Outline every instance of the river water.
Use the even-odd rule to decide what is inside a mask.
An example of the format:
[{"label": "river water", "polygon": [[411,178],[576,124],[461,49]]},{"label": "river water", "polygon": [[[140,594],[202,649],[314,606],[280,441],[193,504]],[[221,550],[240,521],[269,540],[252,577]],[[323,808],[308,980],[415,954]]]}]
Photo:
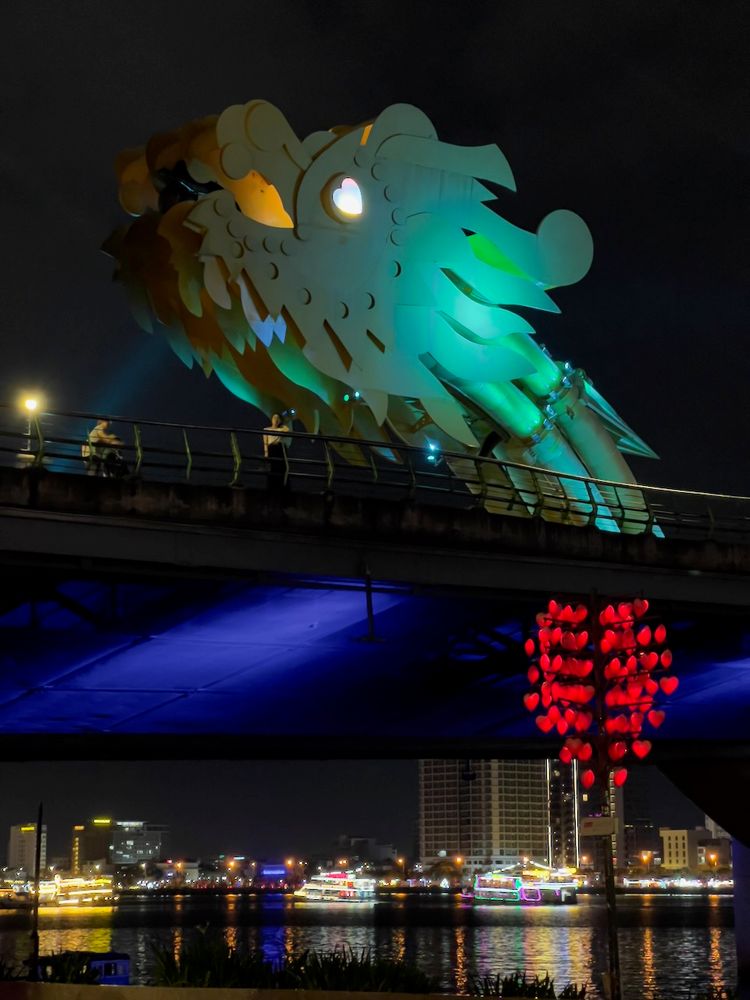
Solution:
[{"label": "river water", "polygon": [[[451,896],[430,897],[400,896],[373,904],[314,904],[276,896],[178,897],[169,900],[126,896],[114,907],[43,909],[40,914],[40,946],[42,954],[63,950],[125,951],[131,955],[131,982],[148,983],[151,969],[150,943],[157,941],[177,944],[197,926],[221,928],[230,943],[261,949],[271,959],[286,950],[329,949],[342,945],[408,959],[439,979],[443,991],[463,993],[470,976],[524,969],[535,974],[549,972],[560,987],[569,981],[590,983],[590,997],[600,998],[601,974],[606,967],[607,944],[604,902],[600,896],[580,896],[578,906],[507,907],[495,906],[472,907]],[[682,1000],[712,986],[720,988],[736,984],[736,966],[732,898],[724,896],[670,896],[633,895],[618,898],[621,963],[625,1000]],[[29,953],[28,915],[20,911],[0,910],[0,957],[21,962]]]}]

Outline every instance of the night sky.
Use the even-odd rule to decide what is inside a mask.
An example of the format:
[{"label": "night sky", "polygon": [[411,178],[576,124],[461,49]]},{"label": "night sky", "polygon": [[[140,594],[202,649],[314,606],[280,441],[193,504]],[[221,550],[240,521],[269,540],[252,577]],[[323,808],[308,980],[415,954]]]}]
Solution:
[{"label": "night sky", "polygon": [[[401,100],[423,107],[445,141],[470,144],[497,142],[510,161],[520,191],[499,203],[506,218],[531,229],[552,209],[569,208],[581,214],[593,232],[596,250],[592,270],[580,284],[554,294],[563,315],[533,317],[540,338],[556,356],[585,368],[605,396],[662,457],[635,467],[642,482],[750,494],[747,436],[748,134],[748,16],[745,2],[674,0],[618,2],[360,3],[145,2],[5,4],[0,69],[0,142],[2,355],[0,398],[12,402],[22,389],[41,389],[50,408],[97,410],[153,418],[257,425],[261,418],[211,379],[183,367],[161,338],[138,331],[99,245],[123,218],[116,199],[112,162],[119,149],[144,143],[151,134],[259,96],[279,105],[300,135],[339,123],[358,122]],[[214,790],[209,818],[194,821],[184,846],[188,852],[208,848],[209,821],[225,828],[233,849],[270,850],[276,821],[281,845],[294,847],[294,820],[278,791],[308,786],[315,766],[199,765],[106,768],[48,767],[50,807],[66,825],[96,805],[177,824],[189,798],[156,815],[167,787],[197,788],[196,774]],[[364,776],[366,765],[322,765],[317,780],[325,801],[309,846],[346,829],[377,833],[406,847],[414,837],[415,765],[368,766],[366,780],[340,782],[343,767]],[[1,825],[26,818],[40,783],[40,767],[0,767]],[[78,797],[76,774],[107,795]],[[8,816],[9,788],[17,789],[21,815]],[[348,803],[336,788],[352,788]],[[353,789],[367,786],[370,800]]]}]

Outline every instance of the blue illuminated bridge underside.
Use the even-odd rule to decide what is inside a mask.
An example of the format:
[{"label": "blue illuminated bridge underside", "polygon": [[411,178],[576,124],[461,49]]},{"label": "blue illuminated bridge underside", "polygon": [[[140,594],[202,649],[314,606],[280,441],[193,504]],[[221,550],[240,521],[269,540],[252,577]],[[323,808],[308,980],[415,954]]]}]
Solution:
[{"label": "blue illuminated bridge underside", "polygon": [[645,593],[669,627],[680,684],[655,743],[653,759],[669,769],[679,760],[746,760],[750,749],[750,636],[747,555],[729,548],[611,537],[586,529],[458,512],[421,512],[408,505],[294,497],[282,501],[248,497],[216,493],[213,514],[196,526],[184,494],[164,485],[172,520],[139,485],[61,476],[38,480],[4,470],[0,531],[0,749],[5,759],[98,758],[472,756],[529,756],[555,753],[558,743],[543,739],[522,707],[526,664],[522,646],[538,607],[553,592]]}]

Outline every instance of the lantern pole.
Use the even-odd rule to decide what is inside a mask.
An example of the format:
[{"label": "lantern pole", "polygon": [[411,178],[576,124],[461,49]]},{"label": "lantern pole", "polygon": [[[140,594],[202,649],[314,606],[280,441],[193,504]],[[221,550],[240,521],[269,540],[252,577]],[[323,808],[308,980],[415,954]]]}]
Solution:
[{"label": "lantern pole", "polygon": [[35,864],[33,886],[32,909],[32,929],[30,934],[31,946],[31,953],[29,977],[32,982],[39,981],[39,904],[42,832],[43,814],[43,805],[40,801],[38,808],[35,842]]},{"label": "lantern pole", "polygon": [[602,796],[602,813],[612,820],[612,829],[604,838],[604,872],[608,946],[608,970],[604,977],[605,1000],[622,1000],[621,985],[613,843],[615,829],[612,804],[609,762],[607,756],[605,721],[606,717],[604,664],[605,658],[601,648],[603,629],[600,619],[601,607],[596,594],[592,593],[590,598],[596,702],[599,769],[598,778]]}]

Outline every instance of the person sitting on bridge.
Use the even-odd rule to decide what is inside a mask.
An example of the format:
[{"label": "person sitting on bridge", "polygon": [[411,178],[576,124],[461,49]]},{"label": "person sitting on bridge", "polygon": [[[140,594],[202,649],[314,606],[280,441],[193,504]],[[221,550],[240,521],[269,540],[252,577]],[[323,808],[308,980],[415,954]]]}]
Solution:
[{"label": "person sitting on bridge", "polygon": [[87,466],[88,474],[106,477],[120,477],[127,474],[129,468],[118,449],[124,442],[116,435],[110,432],[110,422],[108,418],[104,417],[98,419],[94,428],[88,433],[86,442],[82,447],[82,456]]},{"label": "person sitting on bridge", "polygon": [[[270,463],[268,483],[269,489],[274,490],[284,489],[286,483],[286,459],[284,451],[285,444],[282,440],[281,435],[289,432],[290,428],[282,422],[282,417],[277,413],[273,413],[270,426],[264,428],[263,442],[264,456]],[[287,439],[286,445],[290,443]]]}]

